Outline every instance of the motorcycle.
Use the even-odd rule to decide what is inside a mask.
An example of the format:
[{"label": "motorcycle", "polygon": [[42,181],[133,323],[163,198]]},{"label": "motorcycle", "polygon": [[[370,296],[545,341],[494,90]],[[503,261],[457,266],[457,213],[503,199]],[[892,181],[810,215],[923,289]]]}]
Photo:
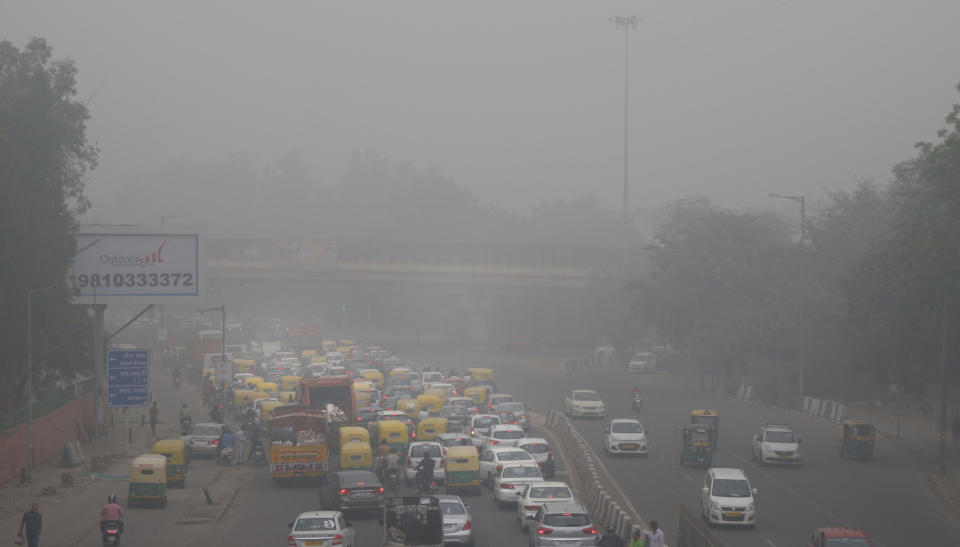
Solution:
[{"label": "motorcycle", "polygon": [[397,469],[389,469],[386,471],[385,484],[391,489],[395,490],[399,487],[401,479],[400,475],[400,471]]},{"label": "motorcycle", "polygon": [[632,406],[634,413],[638,413],[642,410],[644,402],[641,393],[634,393],[632,396]]},{"label": "motorcycle", "polygon": [[102,538],[104,547],[119,545],[120,541],[120,536],[122,532],[122,522],[118,521],[106,521],[103,525],[103,529]]},{"label": "motorcycle", "polygon": [[266,458],[263,446],[260,441],[256,441],[253,446],[250,457],[251,462],[256,466],[263,466],[266,462]]},{"label": "motorcycle", "polygon": [[176,389],[180,389],[182,381],[180,377],[175,375],[173,378],[173,384],[175,388]]},{"label": "motorcycle", "polygon": [[430,495],[437,491],[438,487],[437,481],[432,476],[428,478],[425,473],[420,472],[416,478],[416,492],[420,495]]},{"label": "motorcycle", "polygon": [[230,465],[234,462],[235,458],[235,454],[233,446],[227,446],[221,450],[221,452],[216,462],[221,465]]},{"label": "motorcycle", "polygon": [[181,417],[180,424],[181,435],[184,436],[189,435],[190,431],[192,427],[192,418],[189,416]]}]

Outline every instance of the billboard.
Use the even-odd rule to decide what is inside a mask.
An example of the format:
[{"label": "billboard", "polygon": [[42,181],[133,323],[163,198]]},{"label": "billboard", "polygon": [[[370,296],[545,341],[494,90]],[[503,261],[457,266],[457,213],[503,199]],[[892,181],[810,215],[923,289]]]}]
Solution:
[{"label": "billboard", "polygon": [[95,226],[81,226],[76,234],[77,252],[69,272],[68,282],[74,289],[74,304],[145,303],[170,303],[195,301],[201,298],[204,285],[204,253],[202,232],[195,228],[173,227]]}]

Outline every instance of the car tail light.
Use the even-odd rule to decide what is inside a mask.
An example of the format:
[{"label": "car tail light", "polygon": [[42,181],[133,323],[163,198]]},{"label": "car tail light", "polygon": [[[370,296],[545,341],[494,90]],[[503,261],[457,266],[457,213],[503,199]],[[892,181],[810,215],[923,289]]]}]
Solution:
[{"label": "car tail light", "polygon": [[533,511],[537,511],[539,508],[539,506],[537,505],[525,505],[523,506],[525,510]]},{"label": "car tail light", "polygon": [[515,485],[511,483],[502,483],[501,485],[501,489],[515,489]]},{"label": "car tail light", "polygon": [[490,446],[491,445],[499,444],[499,441],[492,439],[489,442]]},{"label": "car tail light", "polygon": [[338,494],[340,495],[344,495],[348,493],[349,491],[348,489],[342,488],[338,490]]},{"label": "car tail light", "polygon": [[385,488],[383,487],[379,487],[377,491],[379,493],[383,493],[385,492]]},{"label": "car tail light", "polygon": [[287,537],[287,543],[288,547],[296,547],[297,545],[296,541],[292,535],[291,535]]},{"label": "car tail light", "polygon": [[548,451],[547,454],[547,458],[545,459],[549,460],[552,459],[552,451]]},{"label": "car tail light", "polygon": [[583,528],[582,530],[583,534],[594,535],[598,532],[597,531],[596,527],[590,527],[586,528]]},{"label": "car tail light", "polygon": [[114,528],[110,529],[107,529],[107,533],[108,533],[112,534],[117,532],[118,531]]},{"label": "car tail light", "polygon": [[445,467],[445,458],[441,458],[440,462],[439,463],[439,467]]},{"label": "car tail light", "polygon": [[470,520],[467,520],[462,529],[463,531],[469,530],[472,528],[472,524]]},{"label": "car tail light", "polygon": [[503,467],[502,464],[498,464],[496,468],[496,470],[497,472],[501,471]]},{"label": "car tail light", "polygon": [[212,441],[212,444],[217,445],[221,442],[220,441],[219,439]]},{"label": "car tail light", "polygon": [[412,458],[408,458],[407,461],[407,467],[412,469],[414,467],[413,465]]},{"label": "car tail light", "polygon": [[344,543],[344,536],[341,534],[337,534],[332,540],[331,545],[343,545]]},{"label": "car tail light", "polygon": [[541,526],[537,529],[538,536],[539,535],[545,535],[549,534],[553,532],[553,529]]}]

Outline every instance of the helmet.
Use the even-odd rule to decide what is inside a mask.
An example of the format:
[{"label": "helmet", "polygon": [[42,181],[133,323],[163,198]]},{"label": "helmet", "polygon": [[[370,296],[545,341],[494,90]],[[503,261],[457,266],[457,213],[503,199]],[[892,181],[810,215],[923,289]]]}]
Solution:
[{"label": "helmet", "polygon": [[115,503],[117,502],[117,498],[115,494],[109,494],[107,500],[108,503]]},{"label": "helmet", "polygon": [[614,533],[616,532],[616,528],[615,527],[611,525],[612,526],[608,526],[606,530],[609,533]]}]

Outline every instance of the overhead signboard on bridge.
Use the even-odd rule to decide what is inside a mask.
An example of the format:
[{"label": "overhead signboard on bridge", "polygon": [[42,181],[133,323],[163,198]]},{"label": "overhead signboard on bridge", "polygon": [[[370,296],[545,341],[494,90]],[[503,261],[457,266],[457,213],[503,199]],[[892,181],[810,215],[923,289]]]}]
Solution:
[{"label": "overhead signboard on bridge", "polygon": [[172,227],[94,226],[82,226],[76,235],[77,252],[69,274],[69,282],[75,289],[74,304],[145,303],[171,303],[201,300],[204,284],[204,253],[202,232],[195,228]]}]

